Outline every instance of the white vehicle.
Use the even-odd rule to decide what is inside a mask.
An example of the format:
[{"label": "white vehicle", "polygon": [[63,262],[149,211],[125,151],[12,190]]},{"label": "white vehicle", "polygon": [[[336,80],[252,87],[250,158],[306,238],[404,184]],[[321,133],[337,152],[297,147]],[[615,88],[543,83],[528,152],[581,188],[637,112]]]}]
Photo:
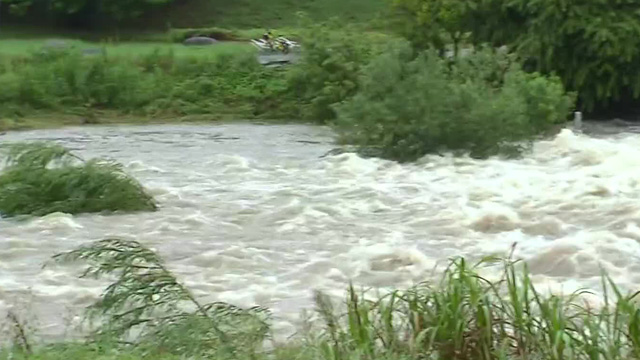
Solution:
[{"label": "white vehicle", "polygon": [[267,41],[264,39],[255,39],[251,40],[251,43],[260,50],[266,52],[276,52],[288,53],[295,50],[299,49],[299,45],[295,42],[290,40],[283,37],[278,37],[271,41]]},{"label": "white vehicle", "polygon": [[259,51],[257,57],[260,64],[270,67],[276,67],[294,63],[300,60],[300,47],[298,43],[282,37],[278,37],[270,41],[263,39],[254,39],[250,41]]}]

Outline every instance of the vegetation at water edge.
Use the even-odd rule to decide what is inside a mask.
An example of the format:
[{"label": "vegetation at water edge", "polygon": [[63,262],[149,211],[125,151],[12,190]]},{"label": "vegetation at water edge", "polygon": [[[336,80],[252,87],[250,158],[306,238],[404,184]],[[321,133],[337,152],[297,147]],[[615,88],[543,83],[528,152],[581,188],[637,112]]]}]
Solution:
[{"label": "vegetation at water edge", "polygon": [[245,51],[233,53],[193,56],[179,56],[170,50],[152,52],[129,56],[105,55],[86,57],[79,51],[55,51],[34,54],[19,61],[6,60],[0,68],[0,100],[3,104],[0,114],[6,117],[18,117],[35,112],[81,113],[89,120],[102,110],[113,110],[123,114],[139,114],[148,116],[202,114],[213,114],[219,118],[231,113],[238,117],[251,118],[261,114],[270,112],[273,99],[286,84],[286,78],[276,69],[266,69],[256,62],[253,54]]},{"label": "vegetation at water edge", "polygon": [[573,97],[566,94],[557,78],[525,73],[514,57],[488,50],[480,51],[452,62],[434,54],[414,52],[398,38],[369,36],[364,43],[356,31],[335,32],[322,25],[302,33],[306,46],[303,61],[286,69],[270,69],[259,65],[251,52],[180,56],[170,51],[145,53],[136,55],[84,57],[80,52],[65,51],[34,54],[18,62],[6,62],[4,72],[0,69],[0,85],[6,90],[0,96],[5,105],[0,114],[9,118],[40,111],[71,112],[86,117],[88,123],[99,122],[99,112],[109,110],[140,116],[163,116],[208,115],[218,118],[270,118],[301,119],[335,126],[344,142],[366,148],[377,148],[381,156],[401,161],[414,160],[428,153],[451,150],[469,152],[474,156],[483,157],[501,153],[515,154],[526,148],[528,142],[565,120],[573,104]]},{"label": "vegetation at water edge", "polygon": [[343,142],[376,151],[379,156],[401,161],[413,161],[427,154],[449,151],[468,153],[473,157],[485,157],[498,154],[517,155],[539,136],[549,132],[553,127],[564,122],[573,106],[573,96],[566,93],[559,79],[525,72],[513,57],[487,49],[453,61],[440,58],[436,52],[414,53],[409,46],[401,45],[388,50],[370,63],[362,72],[360,91],[348,100],[337,106],[338,114],[336,128]]},{"label": "vegetation at water edge", "polygon": [[[81,360],[97,356],[102,359],[168,359],[187,358],[210,359],[341,359],[475,359],[628,359],[640,356],[640,311],[634,295],[625,295],[606,275],[602,275],[603,303],[596,307],[587,301],[586,292],[561,295],[545,295],[536,288],[526,265],[509,259],[487,258],[473,264],[461,258],[451,260],[440,281],[376,296],[348,287],[344,303],[338,304],[322,293],[316,293],[316,311],[320,320],[308,323],[308,329],[289,341],[268,349],[262,344],[269,339],[270,313],[264,308],[242,309],[226,303],[203,304],[168,270],[158,255],[135,241],[107,239],[85,245],[75,250],[54,256],[57,263],[82,262],[87,264],[82,277],[109,277],[112,281],[103,294],[88,310],[88,319],[102,319],[101,325],[82,343],[61,343],[45,346],[34,344],[27,333],[18,333],[13,345],[0,353],[15,359],[60,359],[68,355]],[[488,270],[497,276],[490,278],[481,277]],[[16,317],[13,328],[22,329]]]},{"label": "vegetation at water edge", "polygon": [[56,212],[62,212],[71,214],[124,211],[155,211],[157,206],[152,196],[148,194],[140,183],[124,172],[122,165],[106,159],[91,159],[86,161],[81,159],[62,146],[45,143],[17,143],[2,146],[3,153],[6,157],[6,166],[0,170],[0,215],[5,216],[30,215],[40,216]]},{"label": "vegetation at water edge", "polygon": [[368,36],[364,40],[356,30],[346,28],[339,32],[333,31],[322,25],[302,32],[307,47],[302,62],[287,69],[264,67],[256,62],[254,51],[239,47],[223,51],[178,53],[173,49],[136,52],[110,54],[118,49],[108,48],[102,55],[85,57],[80,49],[52,49],[23,56],[0,56],[0,85],[4,90],[0,95],[3,106],[0,110],[0,127],[3,118],[13,119],[44,112],[78,114],[87,118],[87,122],[100,122],[99,113],[108,110],[127,115],[158,117],[206,115],[214,119],[252,119],[256,118],[279,119],[299,119],[323,123],[336,117],[332,105],[351,97],[357,90],[360,71],[373,55],[379,52],[382,44],[394,40],[386,36]]}]

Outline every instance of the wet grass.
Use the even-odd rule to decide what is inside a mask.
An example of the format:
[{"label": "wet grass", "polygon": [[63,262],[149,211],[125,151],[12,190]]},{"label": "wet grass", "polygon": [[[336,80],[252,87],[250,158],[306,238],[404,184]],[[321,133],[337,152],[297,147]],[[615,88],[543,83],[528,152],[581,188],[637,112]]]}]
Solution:
[{"label": "wet grass", "polygon": [[[316,293],[316,311],[319,320],[308,324],[295,338],[268,348],[258,345],[270,339],[263,326],[254,327],[247,324],[268,324],[260,313],[236,308],[227,304],[216,304],[223,311],[208,313],[209,305],[200,305],[169,271],[163,267],[161,258],[137,243],[111,239],[87,245],[56,258],[87,261],[90,265],[83,275],[116,275],[114,282],[91,308],[106,316],[103,330],[124,329],[131,329],[144,324],[137,340],[123,342],[118,331],[115,337],[92,337],[85,343],[65,343],[28,350],[19,341],[4,349],[4,355],[16,359],[61,359],[71,357],[79,359],[224,359],[379,360],[438,359],[447,360],[552,359],[609,360],[636,359],[640,357],[640,311],[635,294],[624,294],[606,275],[602,276],[603,300],[597,307],[587,301],[587,291],[553,295],[543,293],[534,284],[526,264],[508,259],[488,258],[474,264],[461,258],[452,259],[439,282],[420,284],[412,288],[374,296],[350,286],[342,303],[337,303],[322,293]],[[193,314],[176,316],[177,307],[167,305],[181,299],[196,304]],[[492,280],[480,276],[488,269],[498,277]]]},{"label": "wet grass", "polygon": [[112,161],[101,159],[84,160],[78,157],[62,146],[45,143],[17,143],[3,146],[6,165],[0,172],[0,215],[5,216],[31,215],[40,216],[56,212],[62,212],[72,214],[123,211],[152,211],[156,209],[155,201],[138,182],[124,172],[121,165]]}]

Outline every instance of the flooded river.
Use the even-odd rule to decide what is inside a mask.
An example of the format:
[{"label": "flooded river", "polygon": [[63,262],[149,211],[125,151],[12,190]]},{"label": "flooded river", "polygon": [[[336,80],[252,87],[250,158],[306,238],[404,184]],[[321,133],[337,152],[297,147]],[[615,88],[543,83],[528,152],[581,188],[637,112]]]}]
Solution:
[{"label": "flooded river", "polygon": [[45,338],[60,337],[72,322],[70,318],[99,295],[105,283],[77,279],[73,268],[42,266],[52,255],[107,236],[135,239],[156,249],[179,278],[204,300],[221,300],[244,306],[257,304],[270,307],[274,311],[276,332],[292,333],[303,309],[310,307],[313,289],[341,295],[350,279],[361,286],[402,287],[430,277],[436,264],[453,256],[479,257],[506,252],[516,242],[516,256],[528,260],[536,280],[543,288],[573,290],[582,287],[597,287],[601,265],[626,289],[640,288],[640,133],[600,126],[591,129],[595,136],[564,131],[551,140],[537,143],[532,153],[519,160],[486,160],[430,156],[411,166],[375,159],[363,159],[351,154],[320,158],[333,147],[329,129],[296,125],[276,126],[235,124],[199,126],[89,127],[11,133],[0,137],[0,141],[55,140],[73,149],[86,158],[100,156],[118,160],[155,195],[161,206],[159,212],[112,216],[55,214],[27,221],[0,219],[0,312],[14,305],[27,310]]}]

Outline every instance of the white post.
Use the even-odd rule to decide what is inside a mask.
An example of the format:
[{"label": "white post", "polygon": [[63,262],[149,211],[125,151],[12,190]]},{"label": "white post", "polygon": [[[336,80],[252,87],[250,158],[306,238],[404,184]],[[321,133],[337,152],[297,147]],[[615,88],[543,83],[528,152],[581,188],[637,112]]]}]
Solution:
[{"label": "white post", "polygon": [[574,111],[574,117],[573,124],[574,130],[579,131],[581,131],[582,127],[582,114],[580,111],[576,111],[575,113]]}]

